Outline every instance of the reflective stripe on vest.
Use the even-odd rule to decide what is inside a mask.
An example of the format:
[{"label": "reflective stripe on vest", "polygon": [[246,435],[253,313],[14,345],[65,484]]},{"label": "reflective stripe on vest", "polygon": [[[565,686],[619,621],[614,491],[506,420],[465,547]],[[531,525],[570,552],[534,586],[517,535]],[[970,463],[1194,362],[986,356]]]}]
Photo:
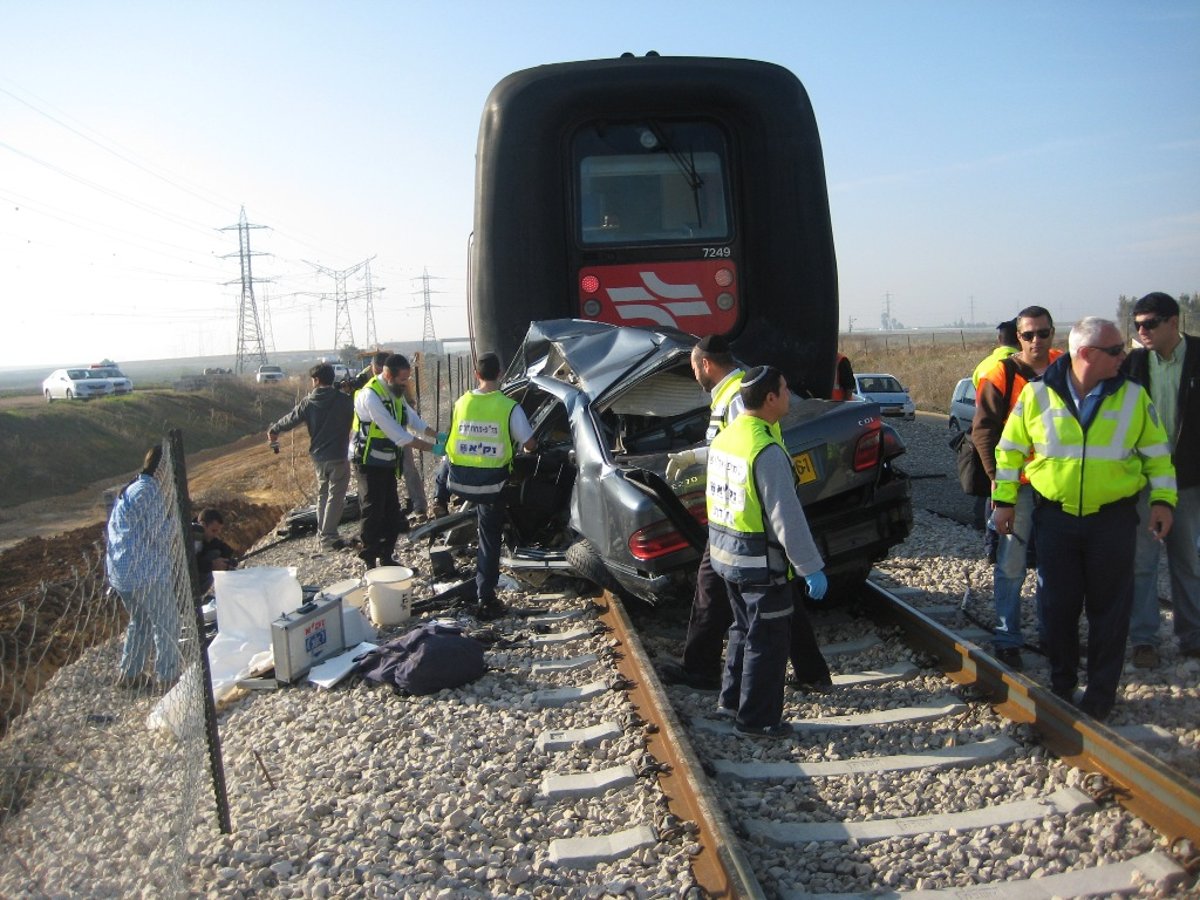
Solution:
[{"label": "reflective stripe on vest", "polygon": [[[361,421],[356,410],[352,424],[354,459],[359,465],[373,467],[391,467],[401,472],[403,459],[396,444],[372,421]],[[360,390],[371,390],[378,396],[393,419],[397,420],[402,427],[406,427],[407,412],[403,402],[398,402],[390,387],[376,375]]]},{"label": "reflective stripe on vest", "polygon": [[763,419],[742,414],[717,435],[709,451],[706,498],[709,527],[709,554],[714,571],[723,578],[738,584],[760,585],[786,580],[791,570],[780,548],[769,545],[765,516],[754,479],[754,463],[760,453],[773,443],[783,448],[782,442]]},{"label": "reflective stripe on vest", "polygon": [[498,494],[507,482],[513,450],[509,421],[517,402],[497,390],[482,394],[471,392],[463,395],[455,403],[446,450],[450,466],[447,484],[456,493],[470,497],[484,497]]},{"label": "reflective stripe on vest", "polygon": [[1033,456],[1024,468],[1030,484],[1041,495],[1062,505],[1063,511],[1075,516],[1096,513],[1101,506],[1137,495],[1148,480],[1151,500],[1175,505],[1178,498],[1167,436],[1144,389],[1126,380],[1113,394],[1103,397],[1086,432],[1061,395],[1043,381],[1028,383],[1020,396],[997,447],[997,483],[994,500],[1015,503],[1017,487],[1015,474],[1030,451]]},{"label": "reflective stripe on vest", "polygon": [[737,369],[727,375],[717,393],[712,399],[710,406],[710,417],[705,436],[706,442],[711,444],[713,440],[728,424],[727,417],[728,409],[739,389],[745,374],[743,370]]}]

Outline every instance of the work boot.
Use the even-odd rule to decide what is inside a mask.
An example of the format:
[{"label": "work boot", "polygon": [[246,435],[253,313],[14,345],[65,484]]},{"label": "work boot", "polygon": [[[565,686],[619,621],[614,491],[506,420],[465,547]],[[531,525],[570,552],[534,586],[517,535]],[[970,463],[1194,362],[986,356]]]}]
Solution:
[{"label": "work boot", "polygon": [[684,685],[700,691],[720,690],[721,680],[719,676],[694,673],[684,668],[680,663],[672,661],[664,661],[657,666],[661,680],[666,683]]},{"label": "work boot", "polygon": [[435,519],[444,517],[448,515],[448,509],[446,505],[439,502],[435,502],[432,507],[431,518]]},{"label": "work boot", "polygon": [[1132,657],[1132,662],[1135,668],[1144,669],[1153,669],[1158,668],[1161,662],[1159,651],[1154,645],[1142,645],[1134,646]]},{"label": "work boot", "polygon": [[1023,671],[1023,662],[1019,648],[1014,647],[997,647],[994,651],[995,658],[1006,666],[1014,671],[1019,672]]}]

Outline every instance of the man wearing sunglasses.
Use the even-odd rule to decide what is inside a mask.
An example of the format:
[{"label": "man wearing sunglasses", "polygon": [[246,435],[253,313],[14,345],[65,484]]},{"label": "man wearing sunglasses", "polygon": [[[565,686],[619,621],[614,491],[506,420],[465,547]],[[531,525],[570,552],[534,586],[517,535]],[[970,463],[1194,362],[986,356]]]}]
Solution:
[{"label": "man wearing sunglasses", "polygon": [[1149,527],[1162,538],[1170,532],[1176,498],[1175,473],[1166,434],[1147,391],[1118,372],[1126,350],[1121,333],[1112,321],[1089,316],[1071,328],[1068,353],[1049,366],[1041,380],[1026,383],[1006,424],[996,451],[995,524],[1001,534],[1012,534],[1022,474],[1026,475],[1034,497],[1033,520],[1053,693],[1073,703],[1079,664],[1078,619],[1086,611],[1089,627],[1086,689],[1077,706],[1100,721],[1108,717],[1115,703],[1130,621],[1139,491],[1149,483]]},{"label": "man wearing sunglasses", "polygon": [[[996,480],[996,449],[1006,422],[1025,384],[1040,378],[1053,361],[1062,355],[1063,350],[1053,348],[1054,328],[1051,313],[1041,306],[1029,306],[1017,315],[1014,330],[1022,348],[1018,352],[996,362],[984,372],[978,383],[976,409],[971,435],[994,489]],[[994,636],[994,652],[999,660],[1015,670],[1022,669],[1021,591],[1025,578],[1027,553],[1032,529],[1033,495],[1028,483],[1022,477],[1017,494],[1012,532],[999,534],[994,571],[993,591],[997,620]],[[1040,599],[1037,604],[1039,632],[1043,630]]]},{"label": "man wearing sunglasses", "polygon": [[[1167,433],[1176,470],[1178,500],[1170,533],[1161,540],[1146,529],[1139,529],[1135,568],[1134,595],[1129,637],[1134,665],[1139,668],[1155,668],[1160,664],[1159,645],[1158,565],[1162,548],[1166,550],[1170,576],[1174,629],[1182,654],[1200,658],[1200,558],[1197,554],[1197,541],[1200,536],[1200,339],[1180,332],[1178,302],[1166,293],[1154,292],[1139,299],[1132,310],[1136,336],[1145,349],[1132,350],[1124,366],[1125,373],[1149,391]],[[1139,512],[1145,522],[1150,495],[1144,489],[1139,500]]]}]

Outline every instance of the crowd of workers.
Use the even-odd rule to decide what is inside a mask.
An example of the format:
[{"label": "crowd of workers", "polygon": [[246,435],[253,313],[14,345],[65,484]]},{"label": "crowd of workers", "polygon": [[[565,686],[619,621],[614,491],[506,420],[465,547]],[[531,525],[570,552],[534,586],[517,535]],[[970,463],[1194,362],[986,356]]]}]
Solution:
[{"label": "crowd of workers", "polygon": [[[1134,328],[1143,348],[1127,353],[1119,328],[1110,320],[1090,316],[1072,326],[1066,351],[1054,347],[1055,325],[1047,308],[1028,306],[998,328],[998,346],[972,374],[978,394],[971,436],[991,483],[989,527],[994,544],[995,655],[1014,670],[1023,667],[1022,590],[1028,561],[1037,559],[1036,618],[1039,644],[1050,660],[1052,691],[1100,720],[1114,707],[1128,640],[1136,667],[1160,665],[1157,572],[1160,553],[1168,554],[1175,632],[1183,654],[1200,657],[1200,408],[1200,341],[1180,331],[1178,303],[1169,295],[1153,292],[1134,304]],[[788,411],[790,394],[784,374],[769,365],[742,369],[723,337],[709,336],[697,343],[690,360],[696,381],[712,396],[705,447],[670,454],[664,477],[673,482],[694,466],[706,466],[708,542],[702,553],[682,660],[661,666],[666,680],[719,691],[716,713],[733,719],[736,733],[778,738],[792,733],[782,716],[787,664],[798,686],[827,686],[832,680],[801,601],[823,599],[829,585],[796,491],[795,474],[777,424]],[[304,422],[318,486],[317,529],[323,548],[345,549],[338,530],[351,469],[357,476],[362,518],[356,553],[368,568],[393,564],[396,541],[409,527],[397,488],[403,474],[416,510],[425,507],[424,490],[410,455],[415,448],[442,458],[435,476],[434,515],[445,515],[452,494],[474,503],[478,528],[475,616],[490,620],[507,612],[496,596],[504,512],[500,499],[515,453],[535,450],[534,433],[520,405],[499,390],[502,366],[494,352],[475,359],[476,387],[455,401],[448,432],[436,432],[415,410],[410,385],[411,365],[403,355],[380,352],[355,380],[353,398],[333,386],[333,367],[322,363],[311,370],[312,392],[268,429],[268,441]],[[179,661],[163,635],[178,627],[173,616],[155,613],[154,593],[163,573],[133,564],[135,547],[166,525],[149,521],[161,451],[153,448],[139,477],[119,496],[109,521],[108,575],[131,615],[120,667],[123,681],[137,681],[153,642],[158,679],[172,679]],[[219,541],[221,513],[209,509],[195,522],[198,557],[210,572],[237,564]],[[1076,697],[1080,656],[1079,618],[1089,620],[1085,691]],[[838,391],[851,391],[852,369],[839,357]]]}]

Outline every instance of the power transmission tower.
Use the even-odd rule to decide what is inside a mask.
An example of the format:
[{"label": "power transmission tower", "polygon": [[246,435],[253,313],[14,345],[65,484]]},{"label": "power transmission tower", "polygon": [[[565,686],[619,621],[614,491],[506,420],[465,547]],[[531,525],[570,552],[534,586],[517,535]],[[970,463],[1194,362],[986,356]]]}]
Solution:
[{"label": "power transmission tower", "polygon": [[315,338],[313,326],[313,320],[311,306],[308,310],[308,349],[313,352],[316,348],[315,343]]},{"label": "power transmission tower", "polygon": [[[238,224],[225,227],[219,230],[239,230],[239,254],[227,254],[222,258],[239,257],[241,275],[240,279],[241,293],[239,305],[237,344],[235,371],[239,375],[245,371],[247,362],[253,363],[256,358],[258,365],[265,364],[267,360],[253,287],[256,281],[263,282],[267,279],[253,279],[251,261],[253,256],[267,254],[251,252],[249,230],[267,226],[249,224],[242,206]],[[237,280],[225,284],[239,284]]]},{"label": "power transmission tower", "polygon": [[378,347],[378,340],[373,303],[373,296],[374,292],[369,264],[370,260],[367,260],[364,270],[366,305],[366,347],[371,348]]},{"label": "power transmission tower", "polygon": [[[347,291],[346,282],[350,275],[369,264],[370,258],[344,270],[336,270],[305,260],[304,261],[319,272],[333,278],[335,283],[334,299],[335,303],[335,318],[334,351],[340,353],[343,347],[355,346],[349,310],[349,303],[351,296]],[[355,292],[352,299],[360,299],[362,292]]]},{"label": "power transmission tower", "polygon": [[429,283],[432,277],[425,267],[421,276],[422,286],[421,293],[423,298],[424,318],[422,336],[422,356],[427,355],[432,344],[436,349],[436,337],[432,315],[431,293],[439,293],[430,289]]}]

